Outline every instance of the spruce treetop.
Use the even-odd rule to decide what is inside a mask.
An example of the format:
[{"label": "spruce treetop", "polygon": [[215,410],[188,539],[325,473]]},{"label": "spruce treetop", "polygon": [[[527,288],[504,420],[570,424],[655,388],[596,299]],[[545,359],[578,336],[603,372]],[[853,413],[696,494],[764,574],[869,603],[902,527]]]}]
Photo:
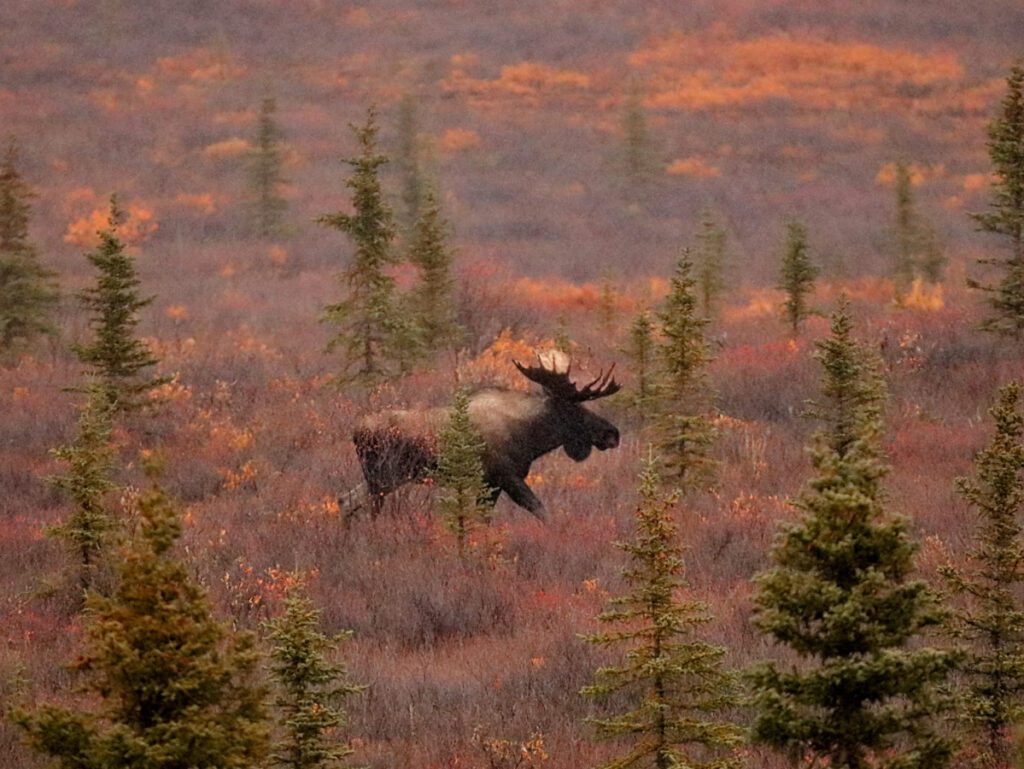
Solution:
[{"label": "spruce treetop", "polygon": [[146,344],[132,335],[139,322],[138,311],[152,304],[153,297],[139,298],[138,291],[140,281],[136,273],[134,259],[127,253],[125,244],[118,238],[118,229],[123,220],[123,213],[118,205],[116,197],[112,197],[107,227],[99,232],[100,245],[85,256],[99,270],[96,285],[81,292],[80,299],[90,313],[90,326],[95,336],[91,343],[72,345],[76,355],[106,387],[114,409],[122,411],[140,407],[143,394],[166,382],[168,378],[148,376],[145,371],[160,362]]}]

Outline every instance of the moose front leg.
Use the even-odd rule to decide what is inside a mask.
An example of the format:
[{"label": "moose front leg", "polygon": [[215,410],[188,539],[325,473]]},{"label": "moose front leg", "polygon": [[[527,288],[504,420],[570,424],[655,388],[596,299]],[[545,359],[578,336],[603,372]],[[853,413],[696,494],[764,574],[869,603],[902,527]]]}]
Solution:
[{"label": "moose front leg", "polygon": [[516,478],[507,479],[501,487],[515,503],[527,510],[543,522],[547,521],[548,514],[545,506],[529,487],[524,479]]}]

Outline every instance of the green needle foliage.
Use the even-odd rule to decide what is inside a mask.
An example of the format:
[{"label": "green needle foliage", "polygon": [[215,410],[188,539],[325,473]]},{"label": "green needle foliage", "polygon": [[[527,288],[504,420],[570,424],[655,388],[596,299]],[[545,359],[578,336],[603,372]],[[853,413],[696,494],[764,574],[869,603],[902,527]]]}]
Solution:
[{"label": "green needle foliage", "polygon": [[262,99],[253,149],[248,154],[251,219],[252,227],[258,237],[266,239],[281,234],[288,205],[280,191],[283,183],[282,168],[281,131],[274,117],[276,110],[276,101],[271,95]]},{"label": "green needle foliage", "polygon": [[395,156],[395,164],[401,178],[402,224],[405,231],[412,229],[423,213],[423,206],[428,188],[421,168],[420,155],[420,144],[417,115],[417,105],[415,97],[407,94],[399,101],[397,127],[397,144]]},{"label": "green needle foliage", "polygon": [[645,309],[638,314],[631,325],[626,353],[631,361],[631,368],[636,378],[635,392],[632,398],[632,404],[642,418],[646,418],[652,413],[656,401],[655,372],[657,350],[654,335],[654,324],[649,311]]},{"label": "green needle foliage", "polygon": [[979,520],[969,561],[963,568],[947,567],[941,570],[953,594],[966,598],[967,605],[950,617],[950,627],[955,636],[969,643],[963,670],[968,676],[965,701],[966,713],[978,743],[982,766],[1003,767],[1010,765],[1012,729],[1024,719],[1024,612],[1020,597],[1024,576],[1024,544],[1021,540],[1020,516],[1024,502],[1024,418],[1020,413],[1021,387],[1015,382],[1003,387],[991,412],[996,431],[989,445],[975,457],[975,478],[959,478],[957,484],[961,494],[978,512]]},{"label": "green needle foliage", "polygon": [[624,103],[621,119],[621,126],[624,142],[624,168],[627,185],[631,193],[636,193],[644,185],[649,182],[656,165],[654,155],[653,144],[643,103],[640,86],[635,82],[630,84]]},{"label": "green needle foliage", "polygon": [[464,335],[456,319],[454,290],[455,282],[452,274],[453,254],[447,243],[447,224],[441,215],[439,203],[433,190],[427,188],[420,203],[420,215],[416,223],[409,261],[419,269],[420,279],[410,300],[414,318],[413,324],[422,350],[428,354],[455,347]]},{"label": "green needle foliage", "polygon": [[655,429],[657,453],[661,461],[664,480],[674,488],[684,491],[711,483],[715,464],[707,454],[714,437],[714,431],[708,417],[710,409],[710,393],[705,370],[712,357],[703,332],[709,320],[698,316],[693,268],[688,251],[684,250],[671,280],[669,292],[658,318],[661,326],[661,340],[657,349],[658,365],[656,387]]},{"label": "green needle foliage", "polygon": [[485,443],[471,422],[469,415],[469,394],[464,388],[456,392],[449,422],[440,430],[436,479],[443,489],[440,503],[445,525],[455,534],[459,555],[464,557],[466,540],[473,527],[490,520],[492,490],[488,487],[484,479],[483,453],[485,449]]},{"label": "green needle foliage", "polygon": [[113,468],[113,449],[109,440],[112,428],[110,404],[104,388],[93,383],[85,388],[86,400],[79,413],[76,437],[71,444],[54,450],[52,455],[67,464],[67,474],[49,479],[53,486],[66,494],[74,504],[74,511],[64,522],[51,530],[52,535],[65,542],[78,559],[78,583],[83,592],[96,587],[97,572],[107,551],[114,524],[105,500],[108,493],[115,487],[111,479]]},{"label": "green needle foliage", "polygon": [[695,276],[702,317],[709,320],[714,317],[717,305],[725,286],[726,232],[716,222],[710,210],[705,210],[702,215],[700,230],[696,236],[697,244],[695,259]]},{"label": "green needle foliage", "polygon": [[816,476],[795,502],[801,519],[783,527],[772,550],[773,569],[758,576],[756,624],[764,633],[793,652],[799,663],[767,663],[752,673],[757,711],[754,739],[812,764],[823,762],[836,769],[935,769],[949,762],[951,743],[934,732],[933,723],[945,704],[937,692],[955,662],[953,653],[915,645],[921,631],[940,620],[936,598],[924,582],[910,579],[915,548],[908,535],[905,519],[886,511],[879,483],[887,470],[879,458],[882,388],[872,360],[853,340],[846,302],[833,316],[831,337],[818,346],[824,372],[824,400],[815,411],[827,419],[811,453]]},{"label": "green needle foliage", "polygon": [[263,689],[253,682],[259,658],[251,635],[231,632],[225,625],[212,619],[207,595],[171,551],[181,532],[180,515],[158,487],[145,494],[140,502],[141,528],[117,565],[117,586],[109,598],[90,593],[85,616],[85,647],[70,668],[82,676],[85,696],[77,707],[50,705],[14,712],[14,718],[27,733],[32,745],[65,769],[250,769],[264,758],[266,745],[266,720]]},{"label": "green needle foliage", "polygon": [[0,353],[6,353],[26,344],[39,335],[57,333],[50,319],[59,297],[53,274],[39,264],[37,251],[29,238],[30,201],[33,195],[17,169],[17,145],[11,141],[0,164]]},{"label": "green needle foliage", "polygon": [[80,299],[90,314],[90,326],[94,334],[92,344],[73,344],[73,351],[88,368],[89,372],[105,389],[112,409],[117,413],[138,409],[146,403],[146,393],[168,382],[170,378],[153,376],[146,372],[160,361],[144,343],[132,336],[139,321],[138,311],[152,303],[153,297],[142,299],[138,296],[139,279],[136,274],[134,260],[125,250],[125,245],[117,236],[117,229],[123,217],[116,200],[112,198],[107,228],[99,232],[100,245],[85,257],[99,270],[96,285],[81,292]]},{"label": "green needle foliage", "polygon": [[945,258],[934,231],[921,217],[915,205],[910,170],[906,163],[900,159],[895,166],[895,217],[893,238],[895,247],[894,251],[893,278],[896,302],[902,304],[914,280],[921,278],[933,284],[940,281],[945,262]]},{"label": "green needle foliage", "polygon": [[272,756],[275,766],[291,769],[310,769],[340,767],[342,761],[355,751],[334,739],[333,733],[346,724],[346,714],[340,704],[345,698],[363,691],[363,687],[348,683],[346,666],[329,661],[329,657],[338,644],[350,637],[350,632],[329,638],[319,630],[321,613],[299,587],[293,587],[285,600],[283,615],[266,623],[272,645],[271,654],[271,668],[278,692],[276,703],[281,713],[284,737],[275,744]]},{"label": "green needle foliage", "polygon": [[339,230],[351,238],[355,246],[353,258],[340,277],[349,294],[341,302],[326,307],[323,320],[338,327],[338,332],[328,343],[328,351],[341,350],[343,371],[338,381],[373,385],[388,376],[388,363],[392,358],[396,339],[401,329],[395,309],[395,282],[386,269],[398,262],[392,247],[395,232],[392,213],[384,197],[378,170],[388,159],[377,151],[376,109],[370,107],[364,126],[351,125],[361,148],[360,155],[345,160],[354,170],[346,185],[352,192],[353,213],[326,214],[318,219],[319,223]]},{"label": "green needle foliage", "polygon": [[782,261],[780,282],[778,287],[785,292],[787,297],[783,305],[784,318],[789,325],[794,336],[799,334],[800,324],[815,311],[808,305],[808,298],[813,292],[818,271],[808,256],[807,231],[804,225],[796,221],[789,221],[787,225],[787,241]]},{"label": "green needle foliage", "polygon": [[734,678],[720,668],[726,650],[699,640],[695,631],[710,620],[705,604],[682,598],[686,588],[682,553],[672,515],[676,497],[661,497],[654,458],[645,463],[640,480],[640,502],[636,511],[636,533],[633,541],[616,545],[630,556],[630,564],[623,573],[630,592],[611,600],[609,609],[597,618],[612,628],[586,639],[593,644],[626,649],[622,665],[598,669],[594,684],[581,690],[583,695],[603,699],[614,696],[629,709],[610,716],[590,719],[601,739],[618,739],[629,746],[626,753],[603,764],[601,769],[626,769],[630,767],[655,767],[659,769],[723,769],[740,765],[733,749],[742,743],[742,730],[714,715],[736,704]]},{"label": "green needle foliage", "polygon": [[997,266],[1003,273],[996,285],[986,285],[971,279],[968,284],[987,293],[987,301],[993,313],[982,324],[982,329],[1019,338],[1024,331],[1024,62],[1017,62],[1007,79],[1007,92],[1003,99],[1001,113],[988,126],[988,150],[995,178],[989,212],[972,214],[980,230],[1004,236],[1008,242],[1009,255],[1003,258],[986,258],[978,260],[981,264]]}]

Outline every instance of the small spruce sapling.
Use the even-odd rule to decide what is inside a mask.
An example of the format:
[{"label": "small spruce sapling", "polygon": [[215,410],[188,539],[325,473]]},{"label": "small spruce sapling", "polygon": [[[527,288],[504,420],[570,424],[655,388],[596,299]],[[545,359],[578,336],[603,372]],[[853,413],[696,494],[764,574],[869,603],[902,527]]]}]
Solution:
[{"label": "small spruce sapling", "polygon": [[614,697],[620,711],[591,719],[601,739],[619,739],[625,752],[603,764],[600,769],[627,769],[652,766],[658,769],[724,769],[741,765],[734,750],[743,742],[742,730],[722,716],[722,711],[737,705],[736,679],[721,668],[725,650],[701,640],[696,630],[710,620],[705,604],[687,598],[682,551],[673,517],[676,495],[663,496],[653,457],[645,463],[640,480],[640,500],[635,514],[636,532],[632,541],[616,545],[630,557],[623,573],[629,592],[610,601],[609,609],[597,618],[609,628],[586,639],[591,643],[623,651],[621,664],[597,670],[595,683],[582,689],[583,695],[604,700]]},{"label": "small spruce sapling", "polygon": [[349,683],[346,666],[329,659],[339,644],[351,637],[350,631],[330,638],[320,631],[321,613],[297,583],[286,596],[282,615],[265,623],[271,644],[271,669],[277,692],[276,703],[280,713],[281,737],[273,744],[272,757],[274,765],[283,769],[329,769],[342,766],[342,762],[355,751],[338,740],[334,733],[346,725],[346,714],[342,706],[345,699],[363,691],[365,687]]},{"label": "small spruce sapling", "polygon": [[483,459],[485,443],[469,419],[469,393],[461,388],[456,393],[449,420],[440,432],[436,479],[443,489],[440,504],[445,523],[455,536],[459,555],[464,557],[467,538],[474,527],[489,520],[494,492],[485,482]]}]

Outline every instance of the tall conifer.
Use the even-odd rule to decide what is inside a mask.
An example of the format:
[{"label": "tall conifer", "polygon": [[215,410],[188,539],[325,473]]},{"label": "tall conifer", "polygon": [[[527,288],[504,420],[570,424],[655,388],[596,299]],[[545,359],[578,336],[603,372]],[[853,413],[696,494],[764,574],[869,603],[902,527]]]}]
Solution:
[{"label": "tall conifer", "polygon": [[386,270],[398,261],[392,245],[395,234],[392,212],[384,197],[378,170],[388,159],[377,151],[378,128],[375,108],[371,107],[362,126],[351,125],[359,143],[360,155],[345,160],[354,170],[346,185],[352,192],[352,214],[343,212],[321,216],[318,220],[321,224],[340,230],[351,238],[355,247],[353,258],[340,276],[348,294],[341,302],[325,307],[324,320],[339,328],[328,344],[328,351],[339,350],[342,355],[341,382],[354,381],[372,385],[388,375],[396,340],[401,329],[394,298],[395,282]]},{"label": "tall conifer", "polygon": [[395,164],[400,175],[403,230],[407,231],[414,228],[422,215],[426,196],[429,188],[425,181],[421,166],[419,129],[417,115],[417,105],[415,97],[407,93],[401,100],[398,109],[397,132],[397,144],[395,158]]},{"label": "tall conifer", "polygon": [[116,198],[112,198],[108,226],[99,232],[100,245],[85,256],[99,270],[96,285],[81,292],[80,299],[90,313],[90,324],[94,337],[91,343],[72,345],[76,355],[88,368],[90,373],[106,390],[111,405],[115,411],[127,411],[143,405],[147,393],[168,381],[167,377],[157,377],[147,372],[160,361],[143,342],[132,335],[139,321],[138,311],[152,303],[153,297],[143,299],[138,296],[139,279],[136,274],[134,260],[126,251],[126,246],[118,237],[118,228],[124,217],[117,204]]},{"label": "tall conifer", "polygon": [[1020,597],[1024,579],[1024,544],[1020,520],[1024,504],[1024,418],[1020,414],[1021,386],[1015,382],[1004,387],[991,411],[996,431],[989,445],[975,457],[975,477],[957,479],[960,492],[977,512],[978,520],[968,563],[961,568],[949,566],[941,570],[953,593],[965,599],[965,604],[951,617],[950,626],[955,635],[968,644],[966,661],[961,667],[967,675],[965,704],[967,717],[984,766],[1007,767],[1011,756],[1011,730],[1024,719],[1024,609]]},{"label": "tall conifer", "polygon": [[452,274],[453,254],[447,243],[446,222],[442,217],[435,193],[429,187],[423,194],[408,260],[419,270],[419,281],[410,299],[413,317],[410,324],[425,352],[432,353],[456,346],[463,335],[456,319],[454,290],[455,282]]},{"label": "tall conifer", "polygon": [[622,664],[597,670],[595,683],[581,690],[584,695],[604,699],[614,696],[620,712],[591,719],[600,738],[620,740],[626,752],[603,764],[601,769],[628,769],[634,767],[654,767],[658,769],[723,769],[740,765],[733,751],[742,741],[742,730],[722,717],[721,711],[736,704],[735,680],[721,668],[725,650],[701,640],[696,631],[710,620],[705,604],[684,596],[687,590],[682,552],[672,515],[676,496],[662,496],[655,460],[646,462],[640,480],[640,500],[635,514],[636,532],[633,541],[617,545],[631,558],[624,574],[629,593],[611,600],[609,609],[598,617],[610,629],[587,638],[590,643],[624,650]]},{"label": "tall conifer", "polygon": [[76,436],[72,443],[54,450],[53,455],[67,464],[67,474],[51,478],[52,484],[68,496],[75,507],[66,520],[52,530],[52,534],[66,543],[78,561],[78,585],[84,591],[96,587],[97,572],[109,545],[114,523],[105,498],[114,487],[112,480],[111,407],[105,388],[93,383],[85,388],[86,401],[80,409]]},{"label": "tall conifer", "polygon": [[901,304],[915,280],[925,280],[931,283],[939,283],[945,263],[945,258],[934,231],[917,210],[914,199],[911,173],[907,163],[901,160],[895,164],[895,211],[893,235],[894,243],[893,279],[896,301]]},{"label": "tall conifer", "polygon": [[801,324],[813,312],[808,303],[808,296],[813,292],[814,282],[819,272],[808,256],[807,229],[798,221],[790,221],[787,225],[787,241],[782,261],[779,288],[785,292],[787,297],[783,305],[783,313],[793,335],[798,335]]},{"label": "tall conifer", "polygon": [[281,194],[282,176],[282,152],[281,147],[282,133],[274,117],[277,107],[275,98],[269,95],[262,99],[253,149],[249,153],[250,212],[254,233],[261,238],[270,238],[281,233],[283,228],[284,216],[287,210],[287,202]]},{"label": "tall conifer", "polygon": [[29,238],[30,202],[33,194],[17,169],[17,147],[12,139],[6,150],[0,166],[0,354],[30,341],[38,335],[56,333],[50,318],[59,298],[53,274],[39,264],[37,250]]},{"label": "tall conifer", "polygon": [[1007,92],[1002,101],[1001,113],[988,126],[988,150],[994,171],[993,193],[988,212],[972,215],[981,230],[1006,237],[1008,254],[1003,258],[991,257],[979,259],[979,263],[998,267],[1002,274],[995,286],[970,279],[968,285],[985,291],[992,315],[981,324],[983,329],[1019,338],[1024,332],[1024,61],[1013,66],[1007,80]]},{"label": "tall conifer", "polygon": [[928,647],[909,647],[922,631],[939,620],[936,598],[924,582],[911,579],[915,547],[908,536],[906,520],[886,510],[879,482],[887,470],[879,458],[882,388],[874,363],[852,339],[849,314],[845,304],[833,315],[831,336],[819,346],[819,359],[824,370],[823,401],[814,410],[826,423],[816,439],[811,457],[817,474],[795,502],[801,519],[783,527],[772,550],[773,569],[758,576],[756,625],[776,642],[789,647],[799,660],[798,664],[767,663],[753,673],[758,714],[754,729],[755,739],[808,763],[825,762],[836,769],[936,769],[947,764],[952,747],[936,732],[934,721],[942,706],[937,690],[953,665],[953,654]]},{"label": "tall conifer", "polygon": [[716,312],[718,302],[725,287],[726,233],[716,222],[710,210],[705,210],[702,215],[700,228],[696,237],[697,246],[694,257],[694,273],[702,318],[712,319]]},{"label": "tall conifer", "polygon": [[625,351],[631,361],[631,370],[637,379],[632,401],[633,405],[644,419],[651,417],[656,397],[656,345],[654,337],[654,324],[649,311],[644,308],[635,318],[630,329],[628,344]]},{"label": "tall conifer", "polygon": [[708,451],[714,437],[714,431],[709,419],[711,397],[705,369],[712,357],[703,332],[709,320],[698,316],[695,279],[688,251],[684,250],[671,280],[669,293],[658,316],[662,338],[658,347],[655,420],[656,449],[663,466],[662,475],[666,483],[679,490],[687,490],[711,482],[714,466]]}]

